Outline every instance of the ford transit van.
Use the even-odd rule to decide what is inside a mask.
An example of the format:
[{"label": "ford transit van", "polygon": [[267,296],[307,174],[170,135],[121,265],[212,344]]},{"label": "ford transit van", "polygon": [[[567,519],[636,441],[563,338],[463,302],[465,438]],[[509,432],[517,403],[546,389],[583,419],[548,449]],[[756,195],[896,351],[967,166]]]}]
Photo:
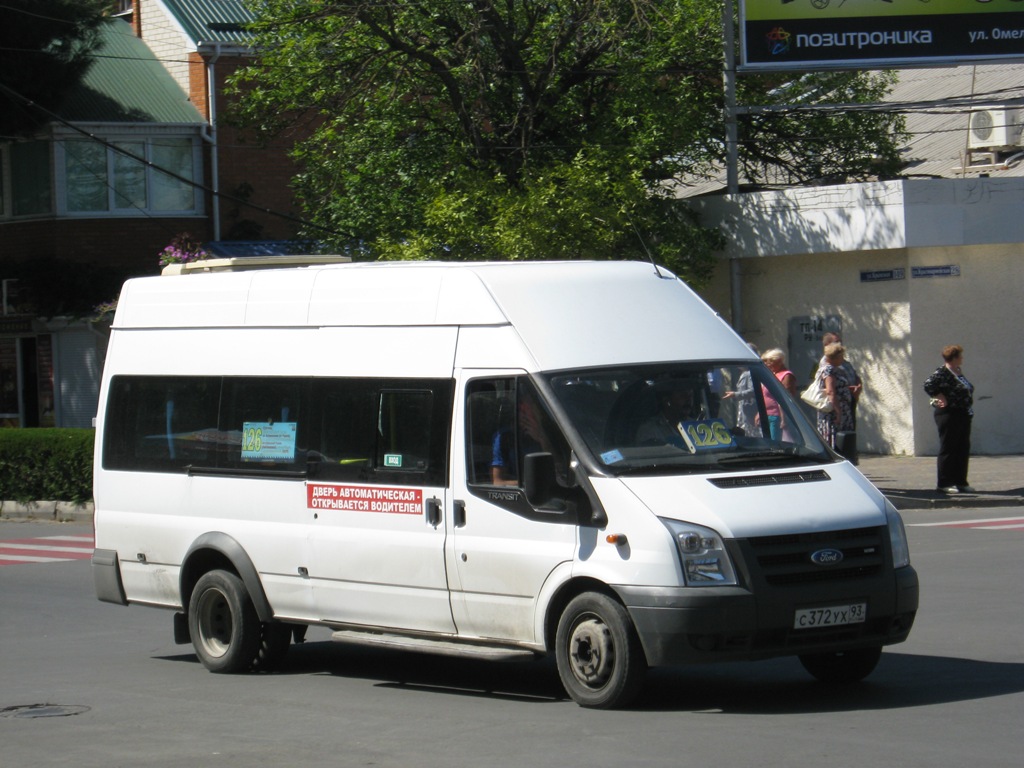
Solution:
[{"label": "ford transit van", "polygon": [[[883,647],[907,639],[918,607],[918,584],[898,511],[854,467],[827,447],[780,384],[737,334],[678,278],[655,265],[635,262],[343,264],[130,279],[120,295],[103,374],[96,434],[94,577],[99,600],[164,608],[174,614],[175,640],[192,643],[199,660],[214,673],[274,669],[309,625],[329,627],[338,641],[504,660],[552,654],[568,695],[585,707],[623,707],[639,692],[648,667],[797,655],[811,675],[831,684],[857,681],[873,671]],[[770,430],[767,407],[782,415]]]}]

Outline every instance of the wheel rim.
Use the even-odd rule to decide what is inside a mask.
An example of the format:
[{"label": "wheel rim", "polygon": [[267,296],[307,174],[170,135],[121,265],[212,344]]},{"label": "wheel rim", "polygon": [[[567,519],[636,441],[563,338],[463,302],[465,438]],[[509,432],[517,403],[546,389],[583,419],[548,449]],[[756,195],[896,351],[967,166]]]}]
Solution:
[{"label": "wheel rim", "polygon": [[615,653],[614,644],[608,627],[598,616],[586,616],[576,623],[569,638],[568,656],[573,674],[578,681],[589,688],[598,689],[605,685],[611,677],[615,661]]},{"label": "wheel rim", "polygon": [[200,633],[199,639],[205,653],[212,657],[222,657],[229,649],[233,626],[231,610],[225,595],[219,591],[211,589],[204,592],[200,598],[197,614]]}]

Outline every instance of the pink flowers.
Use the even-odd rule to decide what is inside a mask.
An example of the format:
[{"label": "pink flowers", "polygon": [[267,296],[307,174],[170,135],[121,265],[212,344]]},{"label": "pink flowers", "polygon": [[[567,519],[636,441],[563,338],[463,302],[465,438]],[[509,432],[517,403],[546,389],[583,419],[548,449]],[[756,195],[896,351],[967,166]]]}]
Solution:
[{"label": "pink flowers", "polygon": [[159,265],[163,267],[175,263],[187,263],[208,258],[209,254],[203,250],[200,244],[194,241],[189,233],[179,233],[172,240],[160,253]]}]

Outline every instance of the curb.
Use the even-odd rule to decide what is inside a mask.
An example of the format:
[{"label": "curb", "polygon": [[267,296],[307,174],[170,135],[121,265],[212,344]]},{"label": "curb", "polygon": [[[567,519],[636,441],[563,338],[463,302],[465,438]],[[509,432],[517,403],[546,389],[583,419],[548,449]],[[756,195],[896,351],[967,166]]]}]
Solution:
[{"label": "curb", "polygon": [[953,497],[934,495],[907,496],[882,490],[883,495],[899,510],[927,510],[971,508],[983,508],[1016,507],[1024,506],[1024,498],[1016,495],[1005,497],[979,496],[966,494]]},{"label": "curb", "polygon": [[0,520],[5,521],[11,520],[49,522],[91,522],[94,514],[94,502],[76,503],[72,502],[49,500],[34,501],[25,503],[10,500],[0,501]]}]

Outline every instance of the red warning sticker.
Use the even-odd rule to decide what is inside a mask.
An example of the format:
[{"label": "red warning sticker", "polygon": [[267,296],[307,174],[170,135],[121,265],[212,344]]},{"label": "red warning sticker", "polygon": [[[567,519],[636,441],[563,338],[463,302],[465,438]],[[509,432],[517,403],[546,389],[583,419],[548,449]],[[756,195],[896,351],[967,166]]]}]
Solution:
[{"label": "red warning sticker", "polygon": [[423,498],[421,489],[323,484],[314,484],[307,484],[307,505],[309,509],[365,512],[391,514],[403,514],[418,515],[423,513]]}]

